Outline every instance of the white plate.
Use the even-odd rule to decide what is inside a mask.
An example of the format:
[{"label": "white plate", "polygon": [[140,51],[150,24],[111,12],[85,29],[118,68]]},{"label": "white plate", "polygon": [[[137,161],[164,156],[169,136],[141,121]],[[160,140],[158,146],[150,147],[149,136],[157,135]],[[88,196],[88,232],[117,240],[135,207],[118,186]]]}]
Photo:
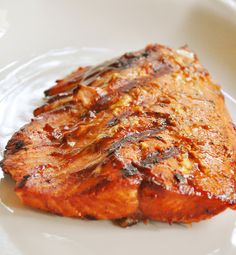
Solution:
[{"label": "white plate", "polygon": [[[197,52],[202,62],[211,73],[214,79],[221,84],[223,88],[228,94],[226,101],[235,122],[236,120],[235,106],[236,90],[236,7],[235,1],[181,0],[177,1],[157,0],[121,0],[117,1],[105,0],[98,1],[94,0],[29,1],[25,0],[20,1],[2,0],[0,8],[0,132],[0,149],[4,147],[7,140],[13,132],[30,119],[32,109],[40,103],[43,90],[52,84],[54,80],[64,75],[80,64],[93,64],[124,51],[141,48],[150,42],[159,42],[173,47],[177,47],[186,43]],[[127,229],[122,229],[113,225],[109,222],[92,222],[60,217],[44,213],[22,206],[13,191],[14,184],[8,177],[4,177],[0,169],[0,255],[6,255],[79,254],[84,255],[133,254],[190,255],[236,255],[236,211],[227,211],[209,220],[194,224],[190,227],[160,223],[140,224]]]}]

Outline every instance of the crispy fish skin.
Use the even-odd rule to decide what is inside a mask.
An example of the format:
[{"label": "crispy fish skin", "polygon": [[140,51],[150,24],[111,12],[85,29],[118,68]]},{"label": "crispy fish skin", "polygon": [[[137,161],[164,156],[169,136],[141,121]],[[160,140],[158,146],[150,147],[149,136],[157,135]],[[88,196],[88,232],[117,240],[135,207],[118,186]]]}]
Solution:
[{"label": "crispy fish skin", "polygon": [[210,75],[200,64],[195,54],[185,47],[176,50],[160,45],[149,45],[143,50],[125,54],[119,58],[108,61],[96,67],[82,67],[45,92],[48,97],[47,103],[34,111],[35,118],[16,133],[7,144],[2,167],[16,182],[16,193],[24,204],[60,215],[91,219],[106,219],[117,220],[124,226],[148,219],[169,222],[191,223],[209,218],[228,208],[236,208],[236,132],[224,103],[224,99],[219,86],[212,82]]}]

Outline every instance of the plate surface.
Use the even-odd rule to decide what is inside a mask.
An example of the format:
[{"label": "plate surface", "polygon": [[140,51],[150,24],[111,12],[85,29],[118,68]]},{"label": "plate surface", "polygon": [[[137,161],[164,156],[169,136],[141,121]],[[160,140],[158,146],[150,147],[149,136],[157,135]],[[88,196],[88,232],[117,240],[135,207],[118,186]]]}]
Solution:
[{"label": "plate surface", "polygon": [[[1,154],[7,141],[14,132],[32,117],[31,113],[34,108],[42,103],[43,90],[53,84],[55,80],[70,72],[79,65],[94,64],[129,50],[143,48],[147,43],[156,42],[168,45],[172,47],[178,47],[187,43],[198,55],[201,61],[210,72],[214,80],[221,84],[226,96],[226,102],[234,121],[236,122],[236,57],[236,3],[232,0],[225,1],[201,0],[182,0],[178,1],[170,0],[121,0],[117,1],[107,0],[70,0],[52,1],[40,0],[30,1],[24,0],[20,1],[2,0],[0,8],[0,145]],[[236,255],[236,211],[228,210],[212,219],[188,226],[159,223],[139,224],[130,228],[122,229],[106,221],[95,222],[61,217],[44,213],[22,206],[13,191],[14,183],[0,171],[0,255],[32,255],[53,254],[62,255],[66,254],[99,255],[153,254],[170,255]]]}]

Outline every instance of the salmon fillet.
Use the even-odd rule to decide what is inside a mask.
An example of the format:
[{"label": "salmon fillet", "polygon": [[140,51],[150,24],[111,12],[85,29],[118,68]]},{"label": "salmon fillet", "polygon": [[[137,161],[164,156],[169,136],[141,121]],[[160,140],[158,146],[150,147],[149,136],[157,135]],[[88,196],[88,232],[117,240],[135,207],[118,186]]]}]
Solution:
[{"label": "salmon fillet", "polygon": [[23,204],[60,215],[91,219],[107,219],[116,220],[120,225],[125,226],[146,219],[168,222],[192,223],[209,218],[228,208],[235,209],[236,199],[236,131],[224,103],[224,99],[219,86],[212,82],[210,75],[199,62],[197,56],[186,47],[175,50],[157,44],[148,46],[143,50],[127,54],[94,67],[81,67],[63,80],[58,80],[56,84],[45,92],[47,103],[34,111],[35,118],[13,135],[6,147],[2,168],[16,181],[16,192]]}]

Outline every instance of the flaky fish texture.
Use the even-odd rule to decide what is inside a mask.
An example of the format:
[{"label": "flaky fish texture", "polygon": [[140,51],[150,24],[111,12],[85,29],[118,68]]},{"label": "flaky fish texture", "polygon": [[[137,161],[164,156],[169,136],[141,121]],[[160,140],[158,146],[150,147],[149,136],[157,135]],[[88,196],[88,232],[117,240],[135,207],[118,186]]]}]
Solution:
[{"label": "flaky fish texture", "polygon": [[196,55],[186,47],[176,50],[160,45],[149,45],[143,50],[127,54],[94,67],[81,67],[63,80],[58,80],[55,86],[44,92],[48,102],[34,111],[35,118],[13,135],[6,147],[2,168],[16,181],[16,192],[23,204],[60,215],[91,219],[107,219],[116,220],[120,225],[125,226],[147,219],[168,222],[192,223],[209,218],[228,208],[235,209],[236,199],[236,133],[235,128],[226,109],[220,87],[212,81],[207,71],[201,66]]}]

